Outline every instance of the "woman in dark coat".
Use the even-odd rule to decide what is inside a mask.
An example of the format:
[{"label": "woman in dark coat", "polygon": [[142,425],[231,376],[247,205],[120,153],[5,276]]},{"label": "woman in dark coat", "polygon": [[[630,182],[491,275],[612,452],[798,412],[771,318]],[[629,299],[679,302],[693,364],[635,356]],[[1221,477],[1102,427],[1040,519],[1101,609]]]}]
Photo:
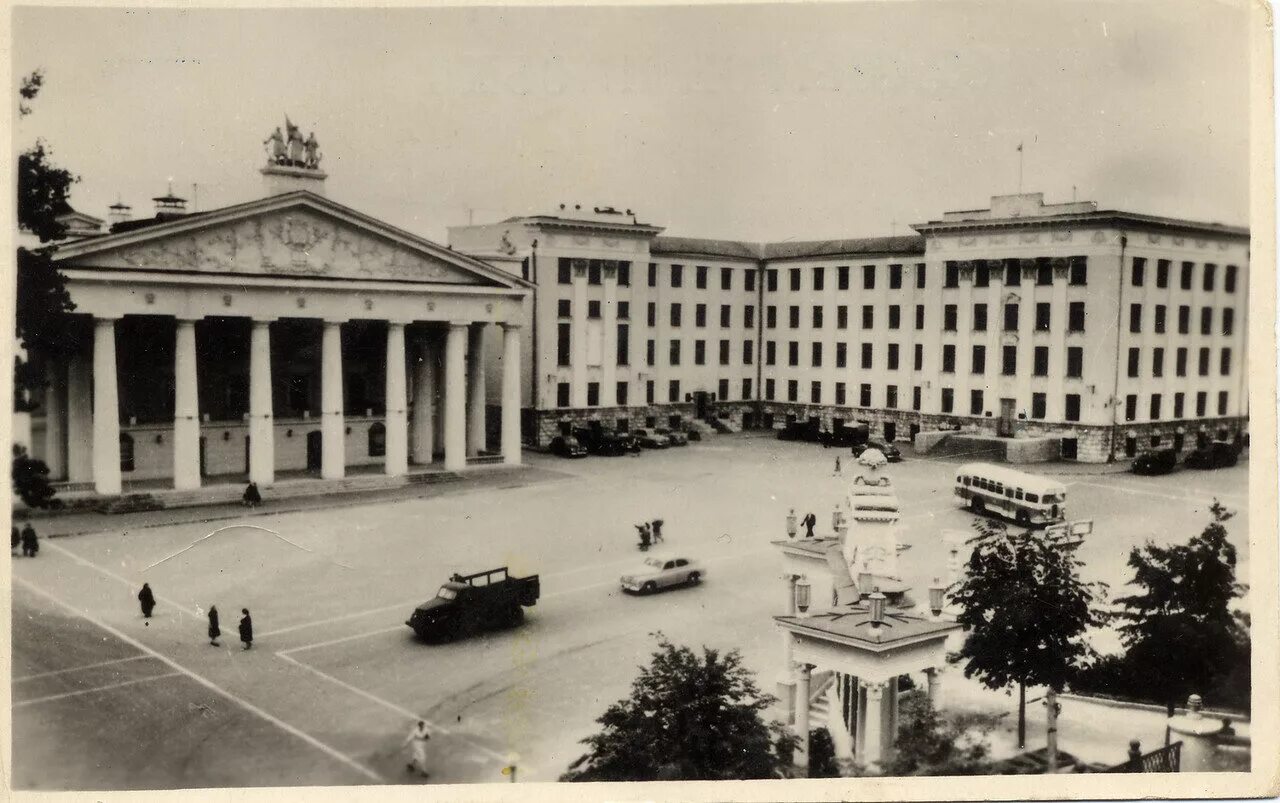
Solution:
[{"label": "woman in dark coat", "polygon": [[239,624],[239,630],[240,638],[243,643],[243,649],[247,650],[251,648],[253,639],[253,632],[252,621],[248,609],[242,609],[243,616]]},{"label": "woman in dark coat", "polygon": [[29,522],[22,531],[21,538],[23,555],[29,557],[35,557],[39,550],[39,546],[37,534]]},{"label": "woman in dark coat", "polygon": [[156,605],[156,601],[152,591],[147,583],[145,583],[137,596],[140,603],[141,609],[145,618],[151,618],[154,609]]},{"label": "woman in dark coat", "polygon": [[208,633],[211,645],[215,646],[219,646],[217,640],[220,636],[219,618],[216,606],[211,606],[208,613],[208,620],[209,622]]}]

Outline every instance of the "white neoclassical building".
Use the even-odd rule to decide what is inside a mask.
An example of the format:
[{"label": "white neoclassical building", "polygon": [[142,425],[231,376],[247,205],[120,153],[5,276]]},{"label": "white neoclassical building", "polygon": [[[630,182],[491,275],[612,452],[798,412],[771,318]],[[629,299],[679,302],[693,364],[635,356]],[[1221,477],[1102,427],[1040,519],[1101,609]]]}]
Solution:
[{"label": "white neoclassical building", "polygon": [[280,472],[308,472],[339,479],[353,466],[394,476],[439,460],[448,471],[476,462],[520,463],[520,326],[530,285],[517,275],[386,224],[323,197],[324,173],[315,167],[272,164],[262,170],[268,193],[257,201],[188,214],[181,198],[162,197],[156,218],[129,221],[117,213],[110,233],[66,242],[55,254],[83,327],[79,348],[66,363],[49,363],[42,429],[33,433],[33,451],[47,462],[54,478],[91,487],[101,495],[117,495],[133,480],[193,489],[213,478],[270,485]]}]

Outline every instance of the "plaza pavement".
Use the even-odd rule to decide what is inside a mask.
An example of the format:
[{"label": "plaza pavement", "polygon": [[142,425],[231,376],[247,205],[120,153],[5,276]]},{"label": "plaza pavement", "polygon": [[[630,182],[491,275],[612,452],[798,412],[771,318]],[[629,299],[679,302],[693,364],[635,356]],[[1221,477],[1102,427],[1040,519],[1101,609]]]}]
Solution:
[{"label": "plaza pavement", "polygon": [[[676,643],[738,649],[768,691],[782,670],[780,640],[770,618],[783,603],[777,556],[767,542],[782,536],[786,510],[814,511],[823,524],[847,480],[831,475],[836,450],[740,435],[636,457],[571,461],[528,454],[529,471],[405,497],[295,510],[223,511],[230,519],[98,517],[99,533],[47,541],[38,560],[14,560],[15,787],[46,789],[409,782],[399,747],[414,717],[424,716],[438,729],[431,743],[432,782],[501,781],[500,770],[515,752],[522,781],[553,780],[583,751],[579,743],[608,704],[624,696],[662,631]],[[1241,553],[1240,577],[1248,578],[1246,464],[1233,469],[1156,477],[1068,478],[1070,517],[1093,517],[1096,529],[1081,549],[1086,577],[1119,585],[1130,575],[1124,564],[1129,549],[1147,540],[1181,542],[1203,529],[1213,497],[1241,512],[1227,525]],[[541,574],[543,597],[520,628],[446,645],[419,644],[402,622],[450,574],[498,567]],[[904,506],[903,579],[919,591],[945,572],[942,530],[971,530],[972,516],[951,502],[952,461],[909,458],[889,470]],[[1163,741],[1163,716],[1068,701],[1061,725],[1061,747],[1087,760],[1118,763],[1132,737],[1153,748]],[[624,596],[616,578],[639,560],[632,523],[657,516],[667,520],[665,553],[686,553],[708,564],[704,585],[648,597]],[[983,689],[952,667],[944,680],[950,706],[1007,714],[992,739],[998,755],[1010,752],[1015,698]],[[253,651],[240,651],[234,633],[242,606],[252,610],[258,637]],[[143,623],[134,595],[145,579],[161,599],[155,620]],[[219,650],[206,642],[204,610],[217,603],[225,639]],[[1032,705],[1029,747],[1043,744],[1042,706]]]}]

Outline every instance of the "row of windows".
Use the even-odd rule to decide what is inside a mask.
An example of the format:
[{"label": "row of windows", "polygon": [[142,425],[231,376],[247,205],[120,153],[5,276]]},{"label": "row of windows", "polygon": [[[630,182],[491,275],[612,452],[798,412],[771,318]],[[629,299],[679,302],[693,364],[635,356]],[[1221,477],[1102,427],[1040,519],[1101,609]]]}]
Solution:
[{"label": "row of windows", "polygon": [[[683,306],[679,303],[670,303],[668,322],[672,328],[681,327],[683,318]],[[706,327],[707,319],[708,305],[700,303],[694,306],[694,323],[696,327]],[[732,324],[732,305],[722,304],[719,309],[719,324],[721,328],[730,328]],[[743,329],[753,329],[755,325],[755,306],[746,304],[743,308]],[[647,306],[647,324],[651,327],[657,327],[657,303],[649,302]]]},{"label": "row of windows", "polygon": [[630,286],[630,262],[594,259],[582,259],[562,257],[558,261],[558,270],[557,279],[559,284],[572,284],[573,267],[585,268],[588,285],[601,285],[606,265],[616,266],[616,276],[618,286]]},{"label": "row of windows", "polygon": [[[1149,399],[1149,420],[1159,420],[1162,416],[1162,395],[1154,392]],[[1126,395],[1125,404],[1125,421],[1135,421],[1137,417],[1138,403],[1138,396],[1134,394]],[[1195,417],[1205,417],[1207,412],[1208,398],[1208,392],[1201,391],[1196,393],[1195,406]],[[1184,417],[1184,409],[1185,393],[1174,393],[1173,402],[1172,419],[1180,419]],[[1229,391],[1220,391],[1217,396],[1217,415],[1222,416],[1227,415],[1229,404]]]},{"label": "row of windows", "polygon": [[969,262],[949,261],[945,262],[944,288],[958,288],[962,268],[972,268],[974,287],[988,287],[993,280],[1002,278],[1004,286],[1020,286],[1024,277],[1033,279],[1036,286],[1049,286],[1053,285],[1054,263],[1065,263],[1068,273],[1068,285],[1085,286],[1087,282],[1087,256],[1056,259],[1044,257],[1027,260],[1009,258],[1000,260],[980,259]]},{"label": "row of windows", "polygon": [[[1143,329],[1143,304],[1131,302],[1129,312],[1129,333],[1141,333]],[[1202,307],[1200,311],[1199,330],[1201,335],[1208,336],[1213,334],[1213,307]],[[1181,304],[1178,308],[1178,334],[1190,334],[1192,307]],[[1166,333],[1166,305],[1154,305],[1153,329],[1156,334]],[[1221,335],[1232,336],[1234,328],[1234,308],[1224,308],[1221,312]]]},{"label": "row of windows", "polygon": [[[1164,366],[1165,348],[1155,347],[1151,349],[1151,377],[1156,378],[1164,377]],[[1141,355],[1142,348],[1130,347],[1127,356],[1127,375],[1132,378],[1140,377]],[[1198,375],[1207,377],[1210,373],[1211,351],[1208,347],[1201,347],[1198,353]],[[1188,349],[1179,347],[1175,353],[1175,376],[1182,377],[1187,375],[1187,367]],[[1231,348],[1221,348],[1219,355],[1219,373],[1223,376],[1229,376],[1231,368]]]},{"label": "row of windows", "polygon": [[[731,341],[723,339],[718,342],[718,356],[720,365],[731,365]],[[669,344],[668,363],[672,366],[679,366],[681,362],[681,340],[671,340]],[[694,365],[706,365],[706,340],[694,340]],[[754,340],[745,340],[741,342],[742,350],[742,364],[751,365],[754,361]],[[646,364],[650,366],[656,366],[657,340],[650,339],[646,343]]]},{"label": "row of windows", "polygon": [[[1136,287],[1144,287],[1148,259],[1141,257],[1133,257],[1131,267],[1131,286]],[[1156,260],[1155,288],[1168,288],[1173,261],[1167,259]],[[1201,287],[1204,292],[1214,292],[1216,287],[1217,265],[1210,263],[1204,263],[1201,274]],[[1194,285],[1195,262],[1183,261],[1180,267],[1180,290],[1192,290]],[[1223,290],[1228,293],[1236,293],[1238,268],[1234,265],[1226,265],[1223,276]]]},{"label": "row of windows", "polygon": [[[669,269],[670,288],[683,288],[684,282],[684,264],[670,264]],[[694,266],[694,284],[697,289],[708,289],[708,278],[711,269],[707,266]],[[719,269],[720,279],[720,290],[729,291],[733,289],[733,277],[735,272],[733,268],[723,267]],[[756,283],[756,269],[745,269],[743,273],[743,289],[748,292],[754,292]],[[658,287],[659,264],[650,262],[648,268],[648,287]]]},{"label": "row of windows", "polygon": [[[558,299],[557,304],[557,316],[561,318],[572,318],[572,302],[568,299]],[[602,302],[598,300],[589,300],[587,304],[587,318],[592,319],[600,319],[602,315]],[[630,304],[626,301],[617,301],[616,306],[616,318],[626,320],[630,318]]]},{"label": "row of windows", "polygon": [[[1067,332],[1085,332],[1086,314],[1085,301],[1076,301],[1068,303]],[[1005,303],[1002,309],[1002,331],[1017,331],[1020,323],[1020,303]],[[1037,302],[1035,306],[1034,330],[1039,331],[1050,331],[1052,320],[1052,305],[1047,302]],[[971,323],[973,331],[988,331],[988,305],[984,303],[973,304]],[[958,328],[958,305],[948,304],[943,307],[943,330],[955,332]]]},{"label": "row of windows", "polygon": [[[557,366],[570,366],[572,359],[572,328],[570,323],[558,323],[557,328]],[[625,366],[630,364],[629,351],[629,324],[621,323],[616,326],[616,350],[615,357],[617,365]]]}]

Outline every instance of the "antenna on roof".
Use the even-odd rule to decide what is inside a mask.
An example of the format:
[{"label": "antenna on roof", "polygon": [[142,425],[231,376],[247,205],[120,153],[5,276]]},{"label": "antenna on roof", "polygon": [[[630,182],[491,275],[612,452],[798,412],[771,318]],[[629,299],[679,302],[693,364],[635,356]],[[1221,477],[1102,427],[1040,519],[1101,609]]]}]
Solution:
[{"label": "antenna on roof", "polygon": [[193,212],[199,212],[198,191],[198,183],[193,182]]}]

